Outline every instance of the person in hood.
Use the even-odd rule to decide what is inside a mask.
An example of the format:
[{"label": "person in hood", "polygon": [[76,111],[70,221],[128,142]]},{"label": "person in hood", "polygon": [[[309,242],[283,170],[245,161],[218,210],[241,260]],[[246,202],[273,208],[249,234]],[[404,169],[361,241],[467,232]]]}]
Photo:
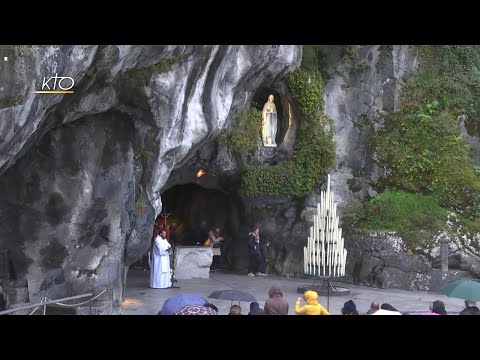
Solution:
[{"label": "person in hood", "polygon": [[250,312],[247,314],[250,315],[265,315],[265,314],[264,310],[260,308],[260,306],[258,302],[252,302],[250,305]]},{"label": "person in hood", "polygon": [[441,315],[447,315],[447,312],[445,308],[445,304],[441,301],[439,300],[437,300],[433,302],[432,307],[432,312]]},{"label": "person in hood", "polygon": [[283,291],[278,283],[274,283],[270,289],[268,293],[269,298],[265,301],[264,310],[267,315],[288,315],[289,307],[288,302],[284,299],[283,295]]},{"label": "person in hood", "polygon": [[298,298],[295,304],[295,310],[296,314],[311,315],[330,315],[328,311],[320,304],[318,302],[318,296],[317,292],[308,290],[310,291],[305,291],[304,298],[306,302],[306,305],[300,306],[301,301],[301,297]]},{"label": "person in hood", "polygon": [[356,305],[353,301],[354,300],[350,300],[346,302],[345,301],[344,306],[341,311],[342,313],[342,315],[359,315],[359,314],[357,310]]}]

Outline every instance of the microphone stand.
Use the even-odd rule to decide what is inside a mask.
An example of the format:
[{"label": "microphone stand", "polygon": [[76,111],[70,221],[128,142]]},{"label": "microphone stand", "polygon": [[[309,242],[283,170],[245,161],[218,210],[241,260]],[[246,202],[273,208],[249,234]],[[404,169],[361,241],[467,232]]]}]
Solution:
[{"label": "microphone stand", "polygon": [[175,250],[175,246],[171,246],[172,255],[170,256],[174,259],[172,260],[174,261],[170,260],[171,278],[171,283],[172,285],[168,288],[180,288],[180,286],[175,286],[174,284],[178,282],[175,277],[175,271],[174,267],[175,263],[174,258]]}]

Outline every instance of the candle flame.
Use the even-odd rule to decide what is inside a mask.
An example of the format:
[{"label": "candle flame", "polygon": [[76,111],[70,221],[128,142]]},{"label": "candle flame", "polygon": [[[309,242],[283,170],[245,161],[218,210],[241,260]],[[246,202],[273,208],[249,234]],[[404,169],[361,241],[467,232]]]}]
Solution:
[{"label": "candle flame", "polygon": [[204,169],[200,169],[197,174],[197,178],[199,178],[207,173],[206,172]]}]

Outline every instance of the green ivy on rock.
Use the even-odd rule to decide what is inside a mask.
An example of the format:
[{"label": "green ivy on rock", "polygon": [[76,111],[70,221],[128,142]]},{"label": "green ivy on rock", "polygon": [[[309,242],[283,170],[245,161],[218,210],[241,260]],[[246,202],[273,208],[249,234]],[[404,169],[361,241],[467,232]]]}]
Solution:
[{"label": "green ivy on rock", "polygon": [[250,107],[239,114],[233,122],[233,126],[230,128],[221,132],[218,138],[219,143],[227,146],[232,150],[239,153],[246,152],[256,149],[260,145],[262,124],[262,115],[261,111]]},{"label": "green ivy on rock", "polygon": [[442,206],[464,209],[474,205],[480,191],[480,182],[468,154],[466,145],[455,124],[455,118],[450,117],[448,113],[439,111],[438,102],[433,102],[425,105],[410,107],[399,113],[392,114],[385,120],[385,127],[379,130],[372,139],[376,150],[377,159],[391,170],[385,181],[385,186],[400,188],[412,192],[418,192],[433,195]]},{"label": "green ivy on rock", "polygon": [[[428,195],[443,208],[456,211],[460,214],[459,222],[462,226],[462,232],[472,234],[480,231],[480,176],[469,155],[467,145],[459,131],[457,123],[459,115],[466,114],[470,122],[480,125],[480,46],[447,45],[443,46],[419,46],[415,47],[420,59],[419,73],[408,79],[402,90],[402,110],[389,114],[384,118],[384,127],[378,130],[370,137],[369,144],[380,165],[388,168],[388,174],[379,184],[381,189],[404,190],[416,194],[411,196]],[[368,224],[374,224],[373,218],[375,214],[371,212]],[[403,221],[398,217],[397,222]]]},{"label": "green ivy on rock", "polygon": [[427,238],[431,238],[445,227],[449,211],[439,206],[435,199],[430,196],[423,195],[418,193],[409,193],[402,191],[385,191],[356,208],[345,210],[344,221],[347,220],[348,226],[369,231],[388,231],[397,232],[411,249],[421,245],[423,239]]}]

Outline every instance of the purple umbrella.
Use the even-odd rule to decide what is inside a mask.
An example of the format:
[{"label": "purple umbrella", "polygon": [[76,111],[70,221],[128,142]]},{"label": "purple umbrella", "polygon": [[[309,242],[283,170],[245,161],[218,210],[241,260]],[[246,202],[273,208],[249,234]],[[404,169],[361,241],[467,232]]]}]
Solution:
[{"label": "purple umbrella", "polygon": [[205,298],[200,295],[196,294],[180,294],[167,299],[164,303],[158,315],[173,315],[177,312],[181,310],[185,307],[189,305],[200,305],[202,306],[207,304],[208,302]]}]

